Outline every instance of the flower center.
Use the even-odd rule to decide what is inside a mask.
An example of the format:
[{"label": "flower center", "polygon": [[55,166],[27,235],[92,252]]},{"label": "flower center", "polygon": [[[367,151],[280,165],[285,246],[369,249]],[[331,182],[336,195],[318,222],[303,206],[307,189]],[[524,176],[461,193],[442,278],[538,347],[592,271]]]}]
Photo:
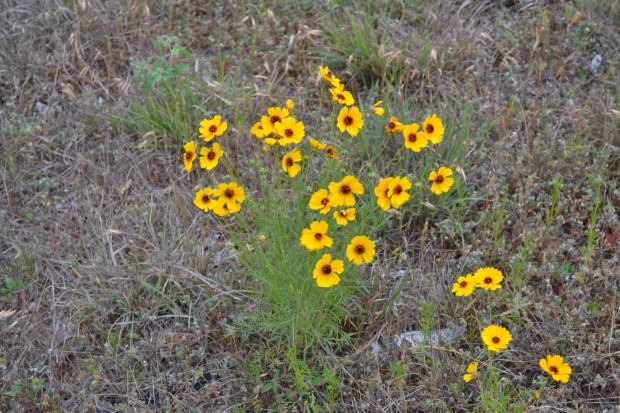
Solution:
[{"label": "flower center", "polygon": [[226,211],[228,212],[229,210],[229,208],[226,202],[225,201],[222,205],[222,208]]},{"label": "flower center", "polygon": [[413,143],[417,141],[417,137],[416,134],[409,134],[408,138],[409,142],[412,142]]},{"label": "flower center", "polygon": [[203,202],[206,203],[210,202],[210,199],[208,195],[207,194],[203,194],[202,199]]},{"label": "flower center", "polygon": [[212,125],[209,127],[209,131],[212,133],[215,133],[217,131],[217,127],[216,125]]},{"label": "flower center", "polygon": [[553,374],[558,374],[559,372],[559,371],[558,367],[554,366],[550,366],[549,369]]},{"label": "flower center", "polygon": [[[224,196],[227,198],[232,199],[234,196],[234,191],[231,189],[226,189],[224,192]],[[226,205],[225,203],[224,205]]]},{"label": "flower center", "polygon": [[192,152],[194,151],[187,151],[185,155],[185,159],[189,161],[192,159],[194,153]]},{"label": "flower center", "polygon": [[215,158],[216,158],[216,153],[212,151],[210,151],[207,155],[207,159],[212,160]]},{"label": "flower center", "polygon": [[318,242],[319,241],[322,239],[323,235],[324,234],[319,233],[315,233],[315,238]]},{"label": "flower center", "polygon": [[321,270],[324,275],[329,275],[332,271],[331,265],[327,264],[323,266]]},{"label": "flower center", "polygon": [[326,154],[329,156],[331,156],[335,153],[334,152],[333,148],[329,148],[326,150]]},{"label": "flower center", "polygon": [[336,96],[339,101],[344,101],[345,99],[344,95],[340,94],[337,94]]},{"label": "flower center", "polygon": [[271,117],[271,120],[270,118],[272,124],[275,124],[277,122],[281,122],[281,118],[279,116],[275,115]]},{"label": "flower center", "polygon": [[346,211],[340,211],[339,214],[341,217],[346,218],[347,214]]},{"label": "flower center", "polygon": [[293,137],[293,130],[291,129],[286,129],[285,131],[285,135],[290,138],[292,135]]},{"label": "flower center", "polygon": [[350,193],[351,193],[351,188],[347,185],[342,185],[340,191],[342,193],[346,195]]},{"label": "flower center", "polygon": [[286,162],[287,167],[291,167],[293,165],[293,161],[292,158],[288,158],[287,157]]},{"label": "flower center", "polygon": [[491,341],[495,344],[497,344],[501,341],[499,337],[493,337]]},{"label": "flower center", "polygon": [[394,122],[390,122],[388,126],[390,129],[395,129],[396,126]]},{"label": "flower center", "polygon": [[436,184],[440,184],[443,183],[444,179],[445,178],[441,175],[437,175],[437,176],[434,181]]},{"label": "flower center", "polygon": [[321,204],[325,206],[327,206],[330,200],[328,199],[330,198],[325,198],[321,200]]},{"label": "flower center", "polygon": [[343,121],[345,125],[349,126],[353,124],[353,118],[350,116],[345,116]]},{"label": "flower center", "polygon": [[493,279],[491,277],[487,277],[484,279],[484,283],[487,284],[491,284],[493,283]]},{"label": "flower center", "polygon": [[394,194],[399,195],[403,190],[401,186],[399,185],[398,185],[394,188],[393,192]]},{"label": "flower center", "polygon": [[433,133],[434,129],[433,125],[432,124],[428,124],[425,129],[428,134],[429,134]]},{"label": "flower center", "polygon": [[365,247],[362,245],[356,245],[354,249],[355,253],[359,255],[363,254],[365,251]]},{"label": "flower center", "polygon": [[466,288],[468,284],[466,281],[462,281],[460,284],[461,289],[462,288]]}]

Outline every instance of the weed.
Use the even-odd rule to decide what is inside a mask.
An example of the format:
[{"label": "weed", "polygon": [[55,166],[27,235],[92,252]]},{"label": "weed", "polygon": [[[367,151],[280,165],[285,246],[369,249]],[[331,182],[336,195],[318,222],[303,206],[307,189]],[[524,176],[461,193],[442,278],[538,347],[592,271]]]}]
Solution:
[{"label": "weed", "polygon": [[556,219],[559,214],[559,199],[561,194],[562,178],[555,178],[552,183],[551,194],[551,205],[545,209],[546,216],[546,220],[547,226],[550,226]]}]

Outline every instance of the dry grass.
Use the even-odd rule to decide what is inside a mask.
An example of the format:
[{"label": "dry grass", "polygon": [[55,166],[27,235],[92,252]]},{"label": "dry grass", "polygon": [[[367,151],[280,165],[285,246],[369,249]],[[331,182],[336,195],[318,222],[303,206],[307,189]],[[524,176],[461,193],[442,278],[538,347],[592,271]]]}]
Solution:
[{"label": "dry grass", "polygon": [[[273,354],[267,339],[238,329],[240,318],[252,311],[249,280],[238,272],[237,259],[215,222],[196,213],[191,201],[192,182],[182,180],[178,152],[163,150],[167,142],[108,122],[106,116],[123,114],[134,91],[129,62],[149,56],[153,39],[162,33],[181,36],[208,74],[202,94],[221,103],[222,111],[247,130],[244,114],[261,111],[266,104],[297,96],[300,107],[316,104],[316,65],[328,57],[359,92],[393,96],[397,111],[428,109],[459,120],[464,106],[471,108],[472,133],[465,162],[468,198],[451,211],[423,209],[419,216],[390,223],[382,235],[385,240],[361,314],[348,327],[358,340],[354,348],[324,358],[339,378],[333,411],[467,411],[482,409],[477,388],[458,381],[467,364],[481,352],[477,332],[468,327],[466,339],[446,346],[399,348],[393,341],[398,334],[424,328],[422,302],[435,303],[434,328],[451,328],[472,321],[471,306],[449,294],[453,278],[481,266],[497,266],[508,276],[494,310],[511,327],[515,340],[499,361],[511,389],[536,390],[542,376],[537,360],[547,353],[564,353],[574,370],[569,385],[546,387],[539,400],[516,398],[529,411],[616,411],[620,403],[619,242],[604,239],[620,227],[620,89],[620,10],[614,2],[472,2],[462,6],[443,0],[407,7],[396,4],[384,18],[372,18],[373,4],[296,2],[269,6],[238,0],[227,6],[198,6],[191,2],[99,1],[4,1],[0,14],[0,118],[0,192],[0,326],[0,411],[245,411],[310,410],[308,397],[302,400],[285,354]],[[330,23],[346,12],[366,20],[384,43],[383,58],[364,68],[352,66],[361,59],[329,39]],[[556,219],[546,224],[554,178],[563,178]],[[322,380],[309,391],[328,411],[328,381]],[[595,229],[591,261],[583,260],[589,226]],[[380,65],[398,65],[403,75],[391,82]],[[601,197],[597,222],[590,222],[596,196]],[[260,391],[274,380],[282,391]],[[600,67],[592,68],[594,56],[602,55]]]}]

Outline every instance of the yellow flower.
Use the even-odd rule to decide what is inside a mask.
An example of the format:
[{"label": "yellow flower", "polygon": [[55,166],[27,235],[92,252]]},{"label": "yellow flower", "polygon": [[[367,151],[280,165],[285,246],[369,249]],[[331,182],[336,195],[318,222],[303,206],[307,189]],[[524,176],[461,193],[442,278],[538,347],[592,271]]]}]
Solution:
[{"label": "yellow flower", "polygon": [[450,187],[454,184],[454,179],[449,177],[453,174],[452,169],[445,167],[440,167],[437,172],[431,171],[429,176],[429,180],[433,182],[431,189],[432,192],[438,195],[449,191]]},{"label": "yellow flower", "polygon": [[411,149],[415,152],[420,152],[422,148],[428,146],[428,139],[425,133],[419,130],[419,126],[417,123],[413,123],[410,125],[403,126],[403,130],[402,130],[404,138],[405,147]]},{"label": "yellow flower", "polygon": [[313,194],[309,202],[309,207],[314,210],[320,210],[320,214],[327,214],[331,208],[331,201],[328,193],[326,189],[321,189]]},{"label": "yellow flower", "polygon": [[275,133],[283,138],[277,142],[283,146],[292,143],[300,143],[305,135],[305,129],[304,125],[301,121],[297,123],[294,118],[286,118],[281,121],[275,124],[273,129]]},{"label": "yellow flower", "polygon": [[341,274],[344,270],[344,262],[341,260],[332,260],[331,255],[329,254],[324,254],[321,259],[317,262],[313,271],[313,277],[316,281],[318,287],[324,288],[328,288],[338,284],[340,281],[338,274]]},{"label": "yellow flower", "polygon": [[538,392],[534,392],[532,395],[533,400],[534,399],[538,399],[540,398],[540,394]]},{"label": "yellow flower", "polygon": [[201,121],[199,131],[201,139],[202,138],[207,142],[208,142],[217,136],[221,136],[227,129],[227,122],[221,123],[221,116],[216,114],[212,120],[204,119]]},{"label": "yellow flower", "polygon": [[375,114],[379,116],[383,116],[384,114],[384,108],[378,106],[380,105],[384,102],[383,101],[379,101],[373,105],[372,110]]},{"label": "yellow flower", "polygon": [[325,153],[327,157],[337,160],[339,159],[336,149],[333,146],[329,145],[328,145],[325,150]]},{"label": "yellow flower", "polygon": [[328,145],[324,143],[321,143],[317,140],[313,138],[310,138],[309,140],[311,147],[315,150],[319,151],[325,149],[325,147]]},{"label": "yellow flower", "polygon": [[223,156],[224,152],[220,145],[218,143],[214,143],[212,149],[206,147],[202,147],[200,151],[201,156],[199,160],[200,162],[200,167],[204,169],[210,170],[217,166],[220,157]]},{"label": "yellow flower", "polygon": [[432,116],[426,118],[423,123],[423,129],[426,134],[427,138],[434,144],[438,144],[442,141],[442,137],[444,133],[444,127],[440,118],[434,113]]},{"label": "yellow flower", "polygon": [[473,379],[474,378],[478,368],[478,364],[477,360],[476,362],[472,363],[469,364],[467,368],[467,373],[463,375],[463,380],[467,383]]},{"label": "yellow flower", "polygon": [[194,141],[190,141],[184,145],[184,167],[187,172],[191,171],[193,164],[193,162],[196,158],[196,144]]},{"label": "yellow flower", "polygon": [[217,201],[217,200],[212,197],[213,192],[212,188],[207,187],[203,189],[198,191],[197,192],[195,198],[194,203],[197,207],[207,213],[210,209],[213,209]]},{"label": "yellow flower", "polygon": [[338,225],[347,225],[349,221],[352,221],[356,219],[355,212],[356,212],[355,208],[348,208],[348,209],[337,211],[334,212],[334,217]]},{"label": "yellow flower", "polygon": [[262,116],[261,122],[265,135],[269,135],[273,130],[275,124],[279,122],[288,117],[289,113],[288,109],[284,108],[276,107],[269,107],[268,110],[268,116]]},{"label": "yellow flower", "polygon": [[285,146],[287,144],[286,140],[282,136],[275,134],[276,135],[271,135],[265,138],[264,142],[269,145],[272,146],[277,143],[281,145],[281,146]]},{"label": "yellow flower", "polygon": [[290,110],[292,110],[294,107],[294,101],[292,99],[288,99],[286,102],[286,107]]},{"label": "yellow flower", "polygon": [[224,198],[221,198],[217,200],[213,209],[214,213],[220,216],[224,216],[229,214],[233,214],[240,211],[241,205],[235,202],[228,200]]},{"label": "yellow flower", "polygon": [[302,157],[300,152],[296,149],[294,149],[288,153],[283,157],[282,162],[282,169],[289,174],[291,178],[296,176],[300,172],[301,168],[297,163],[297,162],[301,161]]},{"label": "yellow flower", "polygon": [[474,274],[475,279],[478,286],[486,290],[496,290],[502,288],[501,284],[500,284],[503,279],[502,271],[492,267],[485,267],[477,270]]},{"label": "yellow flower", "polygon": [[219,197],[222,202],[227,202],[230,204],[226,207],[232,208],[232,204],[237,203],[243,203],[245,199],[245,195],[244,188],[238,186],[235,182],[227,183],[223,183],[219,184],[218,189],[214,190],[214,195]]},{"label": "yellow flower", "polygon": [[412,185],[407,177],[402,177],[397,176],[389,183],[388,187],[388,191],[387,195],[390,199],[391,206],[395,208],[399,208],[402,204],[409,200],[410,196],[406,191],[411,189]]},{"label": "yellow flower", "polygon": [[390,197],[388,196],[389,188],[390,183],[395,179],[392,177],[389,177],[382,179],[374,190],[374,192],[377,197],[377,203],[381,208],[382,210],[386,211],[391,207]]},{"label": "yellow flower", "polygon": [[343,89],[345,85],[341,84],[340,85],[333,87],[329,89],[332,95],[333,100],[339,103],[344,105],[349,106],[355,103],[355,101],[351,93]]},{"label": "yellow flower", "polygon": [[333,86],[337,86],[340,84],[340,80],[332,73],[330,72],[328,67],[327,66],[323,68],[322,66],[318,66],[322,77],[327,81]]},{"label": "yellow flower", "polygon": [[331,182],[329,185],[330,197],[332,206],[353,206],[355,203],[355,199],[354,194],[360,195],[364,193],[364,188],[358,179],[351,175],[342,178],[344,179],[340,182]]},{"label": "yellow flower", "polygon": [[394,133],[402,131],[404,125],[400,122],[398,120],[395,116],[392,116],[388,124],[385,129],[388,136],[392,133]]},{"label": "yellow flower", "polygon": [[337,122],[338,129],[342,132],[346,131],[353,137],[357,135],[359,131],[363,126],[362,112],[356,107],[347,108],[349,107],[343,107],[340,111]]},{"label": "yellow flower", "polygon": [[495,325],[490,325],[484,329],[481,333],[481,337],[483,341],[487,347],[490,351],[498,352],[503,349],[507,348],[508,345],[512,338],[510,331],[503,327]]},{"label": "yellow flower", "polygon": [[466,276],[457,277],[457,281],[453,285],[452,292],[457,296],[468,296],[472,294],[477,284],[477,278],[471,274],[467,274]]},{"label": "yellow flower", "polygon": [[368,264],[373,260],[375,253],[375,248],[376,244],[371,240],[365,236],[355,236],[351,241],[346,250],[347,258],[351,261],[357,266],[361,265],[364,260]]},{"label": "yellow flower", "polygon": [[564,363],[563,357],[559,355],[551,355],[547,354],[545,359],[540,359],[539,364],[541,368],[552,376],[553,380],[562,382],[563,383],[568,383],[570,374],[572,373],[572,369],[568,363]]},{"label": "yellow flower", "polygon": [[333,239],[326,235],[328,229],[328,225],[326,221],[314,221],[310,224],[310,228],[305,228],[302,232],[300,240],[303,246],[310,250],[310,251],[319,250],[325,247],[331,247],[333,244]]},{"label": "yellow flower", "polygon": [[253,126],[250,131],[251,133],[259,139],[261,139],[268,135],[263,128],[262,123],[261,121],[257,121]]}]

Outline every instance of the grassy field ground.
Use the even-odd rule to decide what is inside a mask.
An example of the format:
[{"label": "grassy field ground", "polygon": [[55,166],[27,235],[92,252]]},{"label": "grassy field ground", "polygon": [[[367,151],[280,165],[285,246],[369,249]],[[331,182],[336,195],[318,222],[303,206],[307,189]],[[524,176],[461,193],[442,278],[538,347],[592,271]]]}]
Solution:
[{"label": "grassy field ground", "polygon": [[[606,0],[377,1],[1,0],[0,5],[0,406],[1,412],[524,412],[620,412],[620,3]],[[297,239],[312,215],[288,206],[307,200],[317,187],[346,172],[363,177],[368,195],[359,216],[382,218],[362,223],[378,245],[373,264],[355,268],[348,288],[330,290],[334,310],[316,325],[303,325],[304,308],[313,317],[325,309],[323,290],[309,288],[305,302],[292,304],[265,287],[282,272],[294,277],[308,263]],[[328,141],[339,149],[341,163],[305,162],[306,179],[289,180],[249,130],[269,106],[283,106],[287,98],[295,101],[295,114],[306,124],[306,135]],[[239,214],[223,218],[201,212],[193,204],[195,191],[209,182],[205,170],[183,170],[183,143],[197,138],[200,120],[219,113],[229,124],[223,143],[228,161],[209,175],[217,181],[240,179],[250,199]],[[366,123],[359,138],[341,137],[328,127],[332,105],[317,69],[326,65],[341,78],[363,109],[383,99],[386,116],[365,115]],[[402,134],[385,137],[384,128],[392,114],[407,124],[435,113],[443,119],[447,131],[441,144],[418,155],[402,148]],[[411,199],[402,209],[376,213],[372,189],[394,164],[415,181]],[[459,298],[450,292],[457,277],[484,267],[498,267],[505,276],[501,290]],[[507,349],[491,356],[480,339],[480,328],[492,323],[507,327],[514,337]],[[538,365],[546,354],[561,354],[573,369],[568,384],[553,381]],[[457,184],[440,197],[429,191],[428,171],[444,164],[454,169]],[[468,384],[461,379],[469,363],[480,361],[480,374]],[[423,338],[412,345],[401,336],[415,331]],[[268,183],[294,188],[270,193]]]}]

